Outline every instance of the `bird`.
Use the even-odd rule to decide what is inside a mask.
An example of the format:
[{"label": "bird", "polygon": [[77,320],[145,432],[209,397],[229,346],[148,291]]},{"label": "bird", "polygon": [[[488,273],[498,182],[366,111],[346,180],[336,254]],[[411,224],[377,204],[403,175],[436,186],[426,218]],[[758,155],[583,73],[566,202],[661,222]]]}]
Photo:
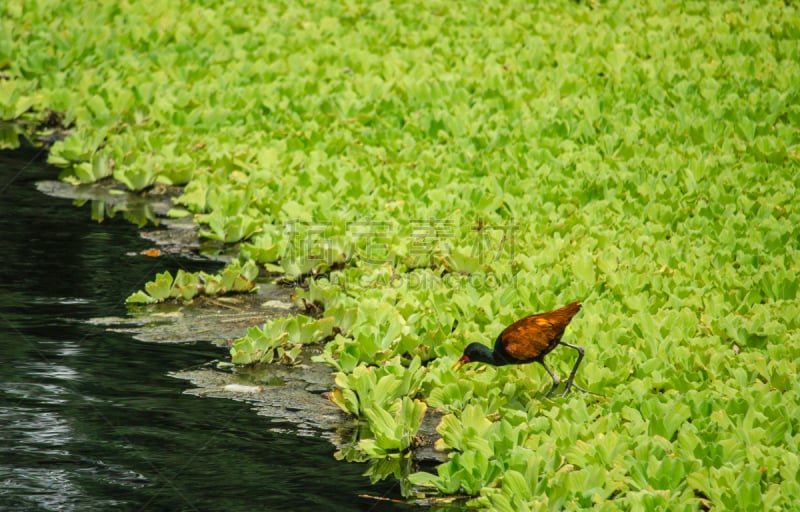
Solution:
[{"label": "bird", "polygon": [[497,366],[537,362],[541,364],[553,380],[553,385],[545,396],[551,395],[559,385],[559,379],[544,362],[544,357],[560,344],[578,351],[578,358],[569,375],[562,396],[566,396],[573,386],[586,393],[597,394],[577,386],[573,381],[579,366],[584,356],[584,351],[582,347],[561,341],[565,329],[572,319],[580,310],[582,306],[578,300],[553,311],[535,314],[520,319],[505,328],[496,339],[493,350],[480,343],[471,343],[464,349],[463,354],[453,365],[453,370],[471,362],[481,362]]}]

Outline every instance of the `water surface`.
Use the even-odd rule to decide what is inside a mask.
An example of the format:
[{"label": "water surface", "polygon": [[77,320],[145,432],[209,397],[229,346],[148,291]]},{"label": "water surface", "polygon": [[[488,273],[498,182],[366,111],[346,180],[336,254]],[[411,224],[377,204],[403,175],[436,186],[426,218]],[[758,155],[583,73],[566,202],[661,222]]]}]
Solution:
[{"label": "water surface", "polygon": [[247,511],[260,510],[409,510],[406,506],[359,498],[360,492],[399,499],[399,491],[392,481],[373,486],[362,475],[365,466],[334,461],[332,446],[324,440],[268,431],[270,419],[256,415],[246,403],[183,394],[187,382],[169,377],[168,373],[226,357],[224,349],[205,343],[166,345],[147,343],[85,323],[89,318],[125,315],[124,298],[161,270],[215,270],[218,264],[166,258],[152,259],[136,253],[151,246],[139,237],[135,227],[122,219],[108,219],[99,224],[90,220],[89,206],[75,207],[70,201],[47,197],[35,190],[35,180],[54,179],[58,172],[43,163],[44,155],[32,148],[0,154],[0,510],[99,510]]}]

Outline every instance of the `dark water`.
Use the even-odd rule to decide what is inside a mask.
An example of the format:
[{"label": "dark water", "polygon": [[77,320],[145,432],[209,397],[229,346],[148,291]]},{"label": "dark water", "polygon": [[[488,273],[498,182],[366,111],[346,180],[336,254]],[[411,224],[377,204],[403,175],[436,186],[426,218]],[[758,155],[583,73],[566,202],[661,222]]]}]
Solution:
[{"label": "dark water", "polygon": [[215,511],[292,510],[409,510],[406,506],[358,498],[359,493],[400,497],[393,481],[373,486],[361,475],[365,467],[334,461],[332,446],[325,441],[267,431],[269,419],[256,415],[246,404],[222,399],[203,398],[182,394],[187,382],[168,377],[166,373],[225,357],[224,350],[208,344],[160,345],[140,342],[79,321],[95,317],[125,314],[124,298],[161,270],[180,268],[198,270],[198,263],[127,255],[149,247],[128,221],[111,219],[99,224],[91,221],[88,207],[76,208],[69,201],[46,197],[35,190],[34,181],[54,178],[57,172],[42,162],[44,155],[30,149],[0,153],[0,510],[92,510]]}]

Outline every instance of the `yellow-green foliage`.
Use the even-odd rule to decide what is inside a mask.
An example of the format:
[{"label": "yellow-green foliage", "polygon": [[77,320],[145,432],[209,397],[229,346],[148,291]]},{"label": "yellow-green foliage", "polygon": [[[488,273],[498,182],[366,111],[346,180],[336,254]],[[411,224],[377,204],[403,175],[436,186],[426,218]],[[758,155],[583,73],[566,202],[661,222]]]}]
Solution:
[{"label": "yellow-green foliage", "polygon": [[[89,181],[110,174],[134,190],[159,183],[187,183],[180,204],[197,215],[205,236],[227,242],[244,241],[240,255],[293,277],[311,276],[297,298],[323,305],[324,325],[303,324],[314,339],[331,338],[320,357],[338,371],[335,401],[372,424],[373,437],[358,445],[369,457],[409,448],[421,414],[435,406],[447,413],[440,427],[444,446],[456,450],[436,474],[418,473],[411,479],[449,493],[466,491],[492,509],[759,510],[797,507],[800,442],[800,308],[798,304],[800,229],[797,189],[800,163],[800,16],[793,2],[574,2],[443,2],[87,2],[11,0],[0,7],[0,115],[18,117],[30,107],[63,111],[74,132],[52,148],[51,157],[74,181]],[[549,377],[537,366],[449,370],[467,341],[491,343],[504,326],[524,314],[548,310],[578,298],[585,304],[564,337],[587,348],[577,380],[608,399],[575,393],[554,402],[541,398]],[[233,361],[248,362],[293,353],[290,344],[279,351],[271,324],[235,343]],[[574,352],[556,349],[548,359],[561,376],[571,367]]]}]

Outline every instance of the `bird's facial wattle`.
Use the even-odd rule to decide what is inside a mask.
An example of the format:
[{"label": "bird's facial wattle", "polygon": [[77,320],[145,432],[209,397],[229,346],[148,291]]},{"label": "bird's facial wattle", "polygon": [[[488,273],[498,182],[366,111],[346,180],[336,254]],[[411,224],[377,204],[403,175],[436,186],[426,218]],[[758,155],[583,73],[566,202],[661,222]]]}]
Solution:
[{"label": "bird's facial wattle", "polygon": [[470,361],[469,357],[466,355],[462,355],[454,364],[452,367],[454,369],[458,369],[462,366]]}]

